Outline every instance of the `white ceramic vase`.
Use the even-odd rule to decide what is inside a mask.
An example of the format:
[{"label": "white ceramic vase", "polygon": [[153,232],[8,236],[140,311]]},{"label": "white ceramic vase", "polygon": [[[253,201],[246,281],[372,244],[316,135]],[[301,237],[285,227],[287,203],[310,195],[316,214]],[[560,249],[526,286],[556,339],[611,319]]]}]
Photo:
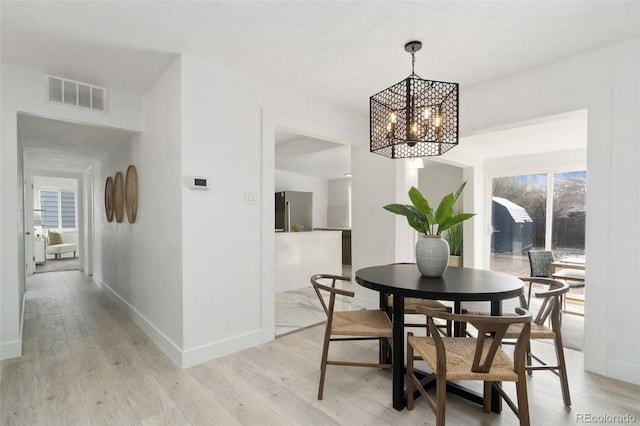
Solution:
[{"label": "white ceramic vase", "polygon": [[440,236],[428,235],[423,235],[416,245],[416,262],[419,270],[423,276],[432,277],[439,277],[443,275],[448,265],[449,255],[449,246],[447,241]]}]

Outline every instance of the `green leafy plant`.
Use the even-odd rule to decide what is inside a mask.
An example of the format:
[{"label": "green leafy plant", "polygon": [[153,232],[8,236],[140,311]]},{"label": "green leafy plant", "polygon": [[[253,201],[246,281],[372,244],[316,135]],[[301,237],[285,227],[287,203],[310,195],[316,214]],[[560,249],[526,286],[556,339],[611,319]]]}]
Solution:
[{"label": "green leafy plant", "polygon": [[443,238],[448,241],[450,251],[450,255],[454,256],[458,256],[462,255],[463,247],[463,223],[458,223],[452,226],[443,234]]},{"label": "green leafy plant", "polygon": [[438,206],[435,212],[428,202],[416,187],[411,187],[408,193],[411,201],[413,205],[395,204],[390,204],[383,207],[393,213],[405,216],[410,226],[425,235],[442,235],[443,232],[455,225],[476,215],[472,213],[464,213],[454,214],[454,206],[458,198],[467,183],[465,180],[461,185],[456,192],[445,195]]}]

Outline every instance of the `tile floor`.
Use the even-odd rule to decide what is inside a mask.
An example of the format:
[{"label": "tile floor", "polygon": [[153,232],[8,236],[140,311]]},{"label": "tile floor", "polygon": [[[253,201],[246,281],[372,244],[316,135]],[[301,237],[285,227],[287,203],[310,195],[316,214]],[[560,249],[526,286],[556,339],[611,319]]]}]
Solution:
[{"label": "tile floor", "polygon": [[[276,338],[326,321],[326,316],[311,284],[304,288],[276,294],[275,318]],[[340,310],[363,309],[352,303],[351,298],[339,297],[338,296],[335,309]],[[352,282],[336,285],[346,290],[353,290],[356,284]],[[351,276],[351,267],[344,265],[343,270],[343,276]]]}]

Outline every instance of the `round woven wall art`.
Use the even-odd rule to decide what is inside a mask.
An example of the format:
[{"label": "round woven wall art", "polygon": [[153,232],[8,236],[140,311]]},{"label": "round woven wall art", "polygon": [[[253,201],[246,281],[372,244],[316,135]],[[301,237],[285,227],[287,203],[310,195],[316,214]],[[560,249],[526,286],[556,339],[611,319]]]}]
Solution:
[{"label": "round woven wall art", "polygon": [[117,172],[115,176],[114,185],[114,210],[116,222],[121,223],[123,219],[124,209],[124,182],[123,176],[121,172]]},{"label": "round woven wall art", "polygon": [[138,204],[138,181],[137,170],[134,165],[130,165],[127,170],[126,174],[125,187],[125,201],[127,217],[130,223],[135,223],[137,214]]},{"label": "round woven wall art", "polygon": [[105,210],[106,216],[108,222],[112,222],[114,214],[114,200],[113,183],[113,179],[110,175],[106,180],[104,195]]}]

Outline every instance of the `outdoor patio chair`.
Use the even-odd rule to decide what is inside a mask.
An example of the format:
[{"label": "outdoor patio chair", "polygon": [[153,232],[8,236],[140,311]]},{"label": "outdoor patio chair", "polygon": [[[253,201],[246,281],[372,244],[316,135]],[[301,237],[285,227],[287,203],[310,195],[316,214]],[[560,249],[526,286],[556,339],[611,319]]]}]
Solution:
[{"label": "outdoor patio chair", "polygon": [[[544,250],[529,250],[528,254],[530,266],[530,277],[551,278],[555,278],[550,276],[551,265],[554,261],[554,257],[552,251]],[[563,274],[566,271],[564,270],[558,271],[561,279],[567,282],[569,289],[585,288],[585,281],[571,281],[571,273]],[[583,313],[571,311],[566,309],[566,304],[567,300],[571,300],[582,303],[584,302],[582,298],[575,296],[573,297],[568,293],[561,298],[562,312],[583,316]],[[527,304],[531,298],[532,287],[530,284],[528,291]]]}]

